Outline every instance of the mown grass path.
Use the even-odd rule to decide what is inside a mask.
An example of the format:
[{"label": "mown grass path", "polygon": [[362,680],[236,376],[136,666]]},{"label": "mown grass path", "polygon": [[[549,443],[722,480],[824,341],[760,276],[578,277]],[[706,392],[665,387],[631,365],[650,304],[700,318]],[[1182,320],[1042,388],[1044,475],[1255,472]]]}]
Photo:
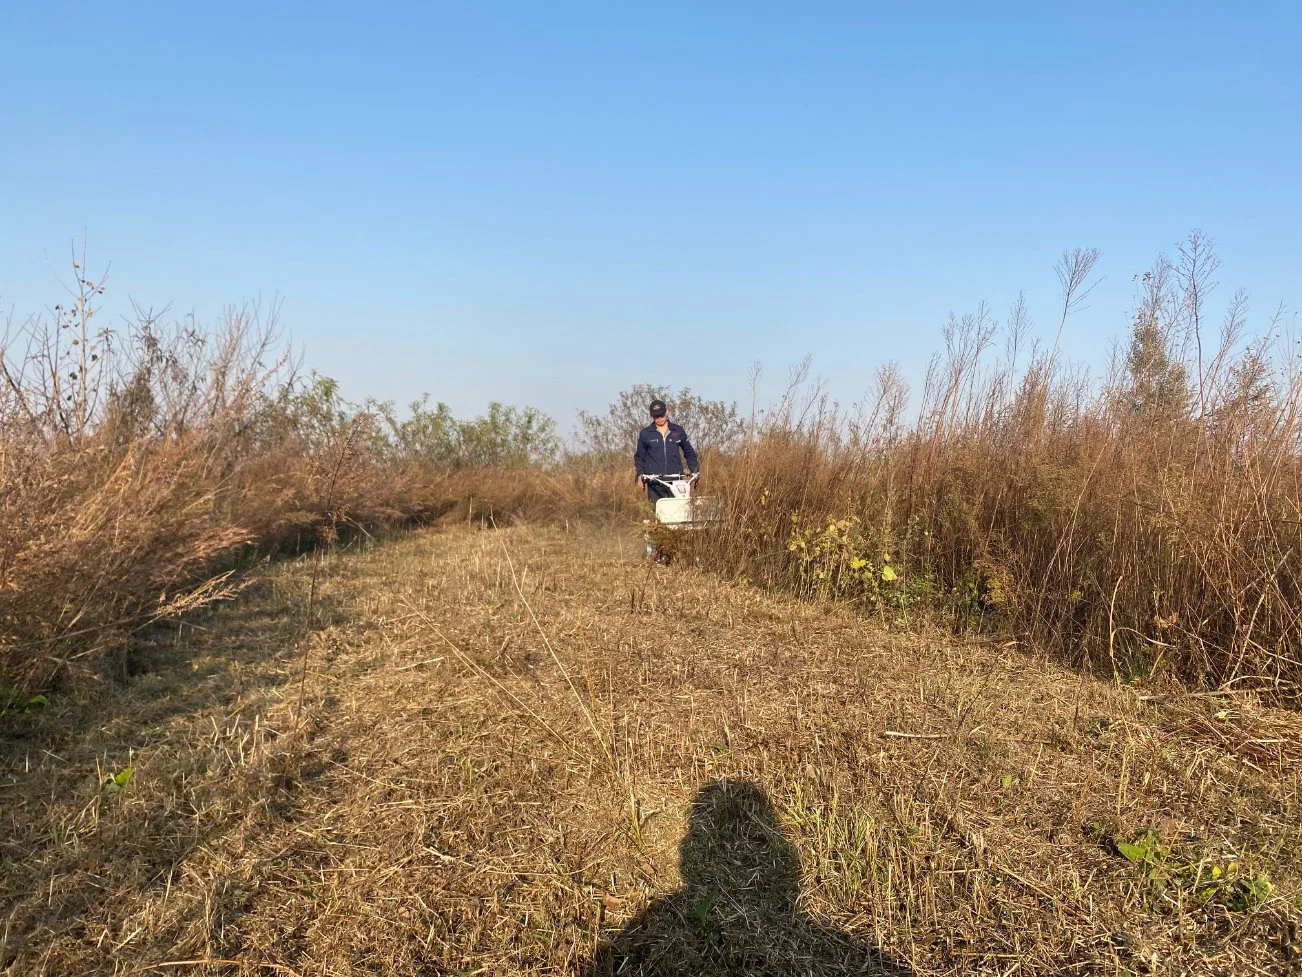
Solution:
[{"label": "mown grass path", "polygon": [[[523,528],[419,534],[327,560],[310,628],[305,621],[310,563],[274,568],[239,600],[179,629],[158,630],[133,653],[131,678],[83,700],[57,699],[43,712],[5,719],[0,807],[4,862],[0,972],[12,975],[166,973],[232,974],[809,973],[967,974],[1296,973],[1302,887],[1298,716],[1242,698],[1158,695],[1083,677],[1015,647],[885,631],[840,609],[803,605],[694,572],[639,562],[635,541],[616,532]],[[298,676],[304,652],[309,663],[300,713]],[[126,787],[103,785],[130,767]]]}]

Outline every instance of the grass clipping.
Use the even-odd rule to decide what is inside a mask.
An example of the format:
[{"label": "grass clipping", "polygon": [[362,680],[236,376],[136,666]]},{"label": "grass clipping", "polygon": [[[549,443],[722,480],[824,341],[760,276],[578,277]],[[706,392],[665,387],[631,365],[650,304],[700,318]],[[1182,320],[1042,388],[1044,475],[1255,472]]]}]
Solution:
[{"label": "grass clipping", "polygon": [[[888,633],[830,606],[795,602],[688,569],[636,559],[640,544],[618,533],[518,528],[419,534],[363,553],[331,556],[317,587],[314,627],[302,629],[311,568],[291,563],[185,630],[156,628],[130,657],[132,678],[85,701],[56,700],[6,711],[0,803],[4,863],[0,972],[8,974],[651,974],[1294,973],[1297,964],[1300,721],[1249,697],[1155,696],[1093,680],[1012,647]],[[298,716],[298,664],[305,651],[311,664]]]}]

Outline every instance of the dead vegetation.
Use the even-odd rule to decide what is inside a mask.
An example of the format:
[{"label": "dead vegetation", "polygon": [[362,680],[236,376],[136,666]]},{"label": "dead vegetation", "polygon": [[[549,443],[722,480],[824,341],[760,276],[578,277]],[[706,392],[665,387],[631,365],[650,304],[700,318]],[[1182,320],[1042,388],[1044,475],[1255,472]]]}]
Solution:
[{"label": "dead vegetation", "polygon": [[[1241,292],[1213,308],[1216,260],[1207,237],[1194,232],[1176,256],[1137,278],[1130,328],[1102,377],[1064,363],[1056,342],[1041,345],[1020,298],[1000,325],[986,307],[951,319],[921,390],[912,399],[897,368],[884,367],[862,406],[840,409],[799,372],[786,397],[757,423],[747,444],[710,482],[730,501],[730,529],[699,555],[717,569],[805,596],[848,601],[887,621],[911,621],[937,611],[958,630],[1000,634],[1052,650],[1065,661],[1127,679],[1164,680],[1204,689],[1255,689],[1285,701],[1302,691],[1302,543],[1297,532],[1302,479],[1302,355],[1282,312],[1249,326],[1247,299]],[[1097,252],[1076,249],[1061,262],[1062,328],[1088,292]]]},{"label": "dead vegetation", "polygon": [[[1129,332],[1104,376],[1092,378],[1062,361],[1058,340],[1089,289],[1098,252],[1078,249],[1062,257],[1062,311],[1053,344],[1041,344],[1020,299],[1000,327],[986,308],[951,319],[919,396],[911,399],[897,368],[884,367],[863,405],[842,411],[800,374],[780,403],[744,422],[734,407],[678,390],[672,402],[719,451],[710,459],[705,490],[728,500],[728,526],[693,556],[729,577],[819,600],[844,600],[887,625],[944,620],[957,632],[999,635],[1051,650],[1072,666],[1206,690],[1254,690],[1286,702],[1302,689],[1302,545],[1296,531],[1302,494],[1302,356],[1281,313],[1250,330],[1247,299],[1235,294],[1213,327],[1216,260],[1207,237],[1195,232],[1177,254],[1137,279]],[[274,311],[234,310],[210,331],[145,312],[118,330],[100,328],[95,307],[104,282],[90,278],[81,260],[68,303],[0,338],[0,691],[31,697],[70,678],[119,671],[133,632],[231,594],[237,581],[220,575],[245,559],[442,519],[505,523],[518,516],[557,522],[632,515],[625,449],[650,387],[633,386],[603,415],[581,414],[583,455],[563,452],[550,418],[494,403],[479,419],[457,419],[443,404],[348,403],[331,379],[299,372],[277,340]]]},{"label": "dead vegetation", "polygon": [[330,379],[300,372],[279,336],[275,309],[235,308],[209,329],[142,309],[127,323],[109,326],[97,310],[105,279],[90,277],[83,257],[74,263],[68,299],[45,315],[0,330],[0,697],[27,700],[73,681],[121,672],[133,633],[234,594],[240,580],[228,572],[255,558],[441,519],[584,518],[619,510],[626,493],[605,475],[546,474],[530,464],[554,449],[553,423],[535,411],[492,405],[484,416],[466,421],[421,401],[403,415],[388,403],[349,404]]},{"label": "dead vegetation", "polygon": [[[8,974],[224,974],[823,973],[954,974],[1297,973],[1299,905],[1298,718],[1246,694],[1196,695],[1127,688],[1084,676],[1013,644],[891,632],[831,604],[799,602],[696,571],[635,561],[637,541],[608,531],[520,528],[429,533],[327,558],[310,629],[302,623],[311,572],[306,560],[270,569],[254,589],[183,627],[157,625],[129,657],[130,679],[6,720],[0,810],[4,865],[0,964]],[[297,671],[305,651],[311,663],[300,712]]]},{"label": "dead vegetation", "polygon": [[[1250,339],[1242,299],[1231,301],[1218,344],[1204,342],[1214,260],[1198,235],[1140,282],[1131,340],[1097,384],[1034,344],[1020,303],[1005,323],[1003,356],[990,359],[998,329],[985,312],[952,320],[911,424],[899,375],[888,367],[860,412],[844,413],[798,376],[785,400],[744,427],[729,406],[691,400],[726,452],[708,467],[707,490],[728,500],[724,530],[678,537],[673,567],[634,560],[633,491],[616,447],[635,418],[638,391],[584,425],[592,452],[561,464],[550,420],[500,405],[467,422],[440,405],[347,404],[331,380],[298,374],[277,343],[273,317],[235,310],[213,331],[145,314],[118,332],[92,326],[98,283],[78,265],[70,303],[0,341],[0,855],[4,864],[0,966],[6,974],[844,973],[963,974],[1299,973],[1299,714],[1300,648],[1299,360],[1279,322]],[[1095,254],[1076,250],[1062,264],[1064,325],[1087,289]],[[377,546],[377,532],[426,523],[441,527]]]}]

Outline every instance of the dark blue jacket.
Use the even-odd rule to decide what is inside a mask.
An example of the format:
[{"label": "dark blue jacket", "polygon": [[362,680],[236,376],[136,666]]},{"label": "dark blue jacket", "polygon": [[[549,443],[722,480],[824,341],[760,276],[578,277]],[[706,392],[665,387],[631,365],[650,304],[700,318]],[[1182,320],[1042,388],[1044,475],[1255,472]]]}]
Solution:
[{"label": "dark blue jacket", "polygon": [[690,472],[694,473],[699,470],[697,455],[682,427],[670,421],[664,438],[653,423],[639,433],[634,460],[637,475],[682,475],[682,463],[680,459],[680,450]]}]

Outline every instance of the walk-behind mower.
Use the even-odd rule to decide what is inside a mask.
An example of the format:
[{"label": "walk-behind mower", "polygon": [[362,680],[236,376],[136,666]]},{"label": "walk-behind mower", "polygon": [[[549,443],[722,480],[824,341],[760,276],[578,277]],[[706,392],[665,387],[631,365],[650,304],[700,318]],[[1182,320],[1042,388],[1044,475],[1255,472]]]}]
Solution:
[{"label": "walk-behind mower", "polygon": [[654,509],[654,520],[645,520],[645,534],[646,556],[667,563],[679,548],[680,539],[677,535],[684,531],[694,531],[718,525],[722,522],[723,499],[694,496],[692,491],[699,474],[689,475],[670,476],[650,475],[643,476],[644,481],[656,482],[667,487],[672,495],[657,500]]}]

